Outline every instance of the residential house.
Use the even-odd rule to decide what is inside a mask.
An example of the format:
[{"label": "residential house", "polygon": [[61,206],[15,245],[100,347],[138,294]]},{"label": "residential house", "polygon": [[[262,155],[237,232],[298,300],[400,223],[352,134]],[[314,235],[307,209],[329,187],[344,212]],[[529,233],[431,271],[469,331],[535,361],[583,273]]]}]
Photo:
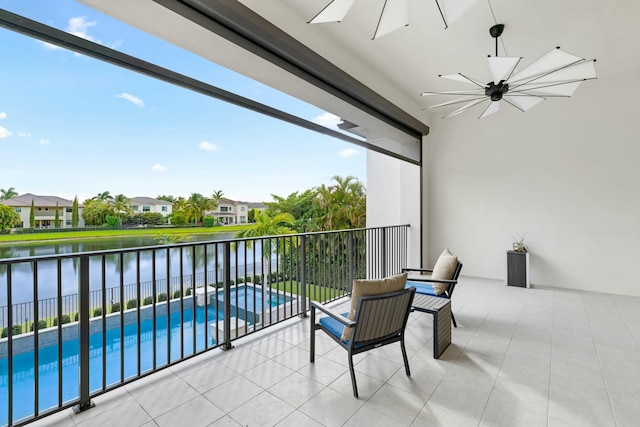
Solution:
[{"label": "residential house", "polygon": [[225,225],[240,224],[247,224],[249,221],[249,211],[254,208],[262,210],[266,207],[263,202],[248,202],[236,201],[222,197],[218,202],[216,209],[211,213],[216,218],[217,223]]},{"label": "residential house", "polygon": [[[55,221],[56,211],[58,211],[59,219],[59,228],[68,228],[72,227],[72,213],[73,201],[68,200],[57,196],[41,196],[27,193],[5,200],[0,200],[0,203],[14,208],[20,217],[20,223],[17,228],[30,228],[30,220],[32,201],[35,212],[35,228],[55,228]],[[78,227],[84,227],[84,221],[82,217],[83,206],[79,203],[78,210]]]},{"label": "residential house", "polygon": [[173,205],[172,202],[157,199],[149,197],[134,197],[130,199],[132,209],[134,214],[145,213],[159,213],[166,217],[172,213],[172,209]]}]

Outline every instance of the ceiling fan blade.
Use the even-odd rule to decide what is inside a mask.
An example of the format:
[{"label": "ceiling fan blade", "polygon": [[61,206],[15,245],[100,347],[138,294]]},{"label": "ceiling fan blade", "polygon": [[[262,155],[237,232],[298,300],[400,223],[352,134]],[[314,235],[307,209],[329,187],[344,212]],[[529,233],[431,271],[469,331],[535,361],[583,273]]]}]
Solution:
[{"label": "ceiling fan blade", "polygon": [[445,22],[445,27],[454,22],[474,5],[479,0],[435,0],[438,6]]},{"label": "ceiling fan blade", "polygon": [[505,95],[502,99],[517,108],[523,112],[527,111],[547,98],[536,96],[515,96]]},{"label": "ceiling fan blade", "polygon": [[484,95],[484,89],[469,89],[467,90],[444,91],[440,92],[425,92],[421,93],[421,96],[444,95],[452,95],[473,96]]},{"label": "ceiling fan blade", "polygon": [[500,111],[501,107],[501,101],[491,101],[484,111],[479,117],[479,119],[483,118],[499,111]]},{"label": "ceiling fan blade", "polygon": [[332,0],[328,5],[324,7],[321,11],[312,18],[309,22],[313,24],[318,23],[337,22],[342,21],[352,6],[355,0]]},{"label": "ceiling fan blade", "polygon": [[486,98],[485,95],[480,95],[476,96],[468,96],[454,100],[434,105],[426,107],[427,109],[431,109],[452,105],[459,103],[464,102]]},{"label": "ceiling fan blade", "polygon": [[393,31],[409,24],[409,4],[408,0],[385,0],[383,8],[373,39],[376,39]]},{"label": "ceiling fan blade", "polygon": [[519,72],[514,75],[509,79],[508,84],[516,83],[546,75],[582,61],[585,59],[564,52],[556,48],[540,58]]},{"label": "ceiling fan blade", "polygon": [[466,76],[460,73],[444,75],[439,75],[440,78],[444,78],[450,80],[466,83],[471,83],[476,85],[484,89],[486,86],[486,84],[472,78]]},{"label": "ceiling fan blade", "polygon": [[496,85],[501,81],[506,80],[510,77],[518,64],[522,58],[520,57],[489,57],[488,60],[491,73],[493,80]]},{"label": "ceiling fan blade", "polygon": [[462,107],[443,117],[441,118],[445,119],[459,114],[465,111],[474,106],[486,101],[487,99],[488,98],[483,98],[478,100],[470,102]]},{"label": "ceiling fan blade", "polygon": [[550,83],[539,83],[535,82],[519,86],[514,89],[509,91],[509,93],[518,93],[539,96],[545,96],[568,97],[572,96],[579,86],[584,80],[576,80],[578,81],[573,81]]}]

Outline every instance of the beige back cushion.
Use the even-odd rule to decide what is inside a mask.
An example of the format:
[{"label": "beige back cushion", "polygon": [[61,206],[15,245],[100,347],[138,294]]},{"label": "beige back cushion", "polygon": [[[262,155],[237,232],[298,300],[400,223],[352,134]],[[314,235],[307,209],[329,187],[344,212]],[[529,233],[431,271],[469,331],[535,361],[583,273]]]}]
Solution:
[{"label": "beige back cushion", "polygon": [[[352,288],[350,310],[348,316],[349,320],[354,320],[358,303],[360,297],[367,296],[376,295],[399,291],[405,288],[407,279],[407,273],[403,273],[401,274],[381,279],[373,279],[369,280],[359,279],[354,280]],[[346,340],[350,339],[351,335],[351,328],[344,327],[341,339]]]},{"label": "beige back cushion", "polygon": [[[458,258],[451,253],[447,247],[439,257],[433,269],[433,272],[431,276],[432,279],[446,280],[450,280],[452,279],[458,264]],[[448,290],[449,286],[448,284],[438,283],[432,283],[435,293],[439,295],[444,293]]]}]

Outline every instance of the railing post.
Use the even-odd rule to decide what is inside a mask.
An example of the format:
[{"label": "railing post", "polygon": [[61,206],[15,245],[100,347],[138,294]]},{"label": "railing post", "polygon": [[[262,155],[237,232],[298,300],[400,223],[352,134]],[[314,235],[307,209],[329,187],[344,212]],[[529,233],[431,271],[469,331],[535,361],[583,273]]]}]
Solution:
[{"label": "railing post", "polygon": [[224,274],[223,279],[223,292],[224,296],[223,303],[223,310],[224,316],[223,320],[224,330],[224,342],[222,345],[222,349],[226,351],[232,349],[233,345],[231,343],[231,294],[230,290],[231,276],[231,242],[227,241],[222,245],[224,246],[223,255]]},{"label": "railing post", "polygon": [[387,254],[386,233],[386,228],[382,228],[381,247],[382,245],[382,276],[383,278],[387,276]]},{"label": "railing post", "polygon": [[90,289],[89,282],[89,256],[80,256],[79,283],[78,295],[79,301],[79,347],[79,404],[73,408],[75,413],[78,413],[91,408],[94,406],[89,394],[90,388],[90,373],[89,368],[90,348],[89,308],[89,293]]},{"label": "railing post", "polygon": [[302,234],[301,238],[300,253],[301,262],[300,279],[299,283],[301,287],[301,311],[299,316],[304,318],[307,317],[307,294],[306,287],[307,289],[306,270],[306,236]]}]

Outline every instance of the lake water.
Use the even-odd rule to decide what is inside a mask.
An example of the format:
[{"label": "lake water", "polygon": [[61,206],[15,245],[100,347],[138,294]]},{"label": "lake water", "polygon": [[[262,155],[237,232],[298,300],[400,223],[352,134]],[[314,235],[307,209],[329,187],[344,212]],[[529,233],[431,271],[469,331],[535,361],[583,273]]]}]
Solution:
[{"label": "lake water", "polygon": [[[121,275],[125,286],[136,283],[139,275],[140,282],[149,282],[153,280],[153,260],[155,256],[156,272],[155,280],[165,280],[167,276],[167,250],[141,251],[138,259],[137,253],[126,253],[122,255],[122,262],[119,255],[109,255],[105,257],[104,274],[108,294],[113,294],[119,288]],[[10,258],[86,252],[152,246],[159,246],[153,237],[123,237],[121,238],[104,238],[89,240],[72,240],[56,243],[0,245],[0,258]],[[203,245],[195,248],[195,262],[192,247],[169,249],[169,278],[179,277],[181,273],[190,277],[195,265],[196,274],[204,274],[205,259]],[[34,263],[23,263],[12,266],[12,303],[17,304],[33,301]],[[57,261],[42,261],[37,264],[38,299],[42,300],[56,297],[58,269]],[[63,259],[60,266],[62,281],[62,295],[78,294],[78,267],[79,259]],[[213,281],[222,281],[222,248],[216,253],[213,245],[207,245],[207,270],[209,275],[213,271]],[[242,270],[245,265],[253,267],[255,258],[260,266],[262,261],[260,243],[246,249],[240,244],[237,249],[240,253],[237,269]],[[90,264],[90,276],[91,290],[99,290],[102,286],[102,263],[100,257],[92,257]],[[194,235],[189,242],[213,242],[233,238],[233,233],[217,233],[202,235]],[[6,280],[6,267],[0,270],[0,307],[7,305]],[[232,259],[235,264],[235,257],[232,253]],[[220,275],[215,278],[216,271]]]}]

